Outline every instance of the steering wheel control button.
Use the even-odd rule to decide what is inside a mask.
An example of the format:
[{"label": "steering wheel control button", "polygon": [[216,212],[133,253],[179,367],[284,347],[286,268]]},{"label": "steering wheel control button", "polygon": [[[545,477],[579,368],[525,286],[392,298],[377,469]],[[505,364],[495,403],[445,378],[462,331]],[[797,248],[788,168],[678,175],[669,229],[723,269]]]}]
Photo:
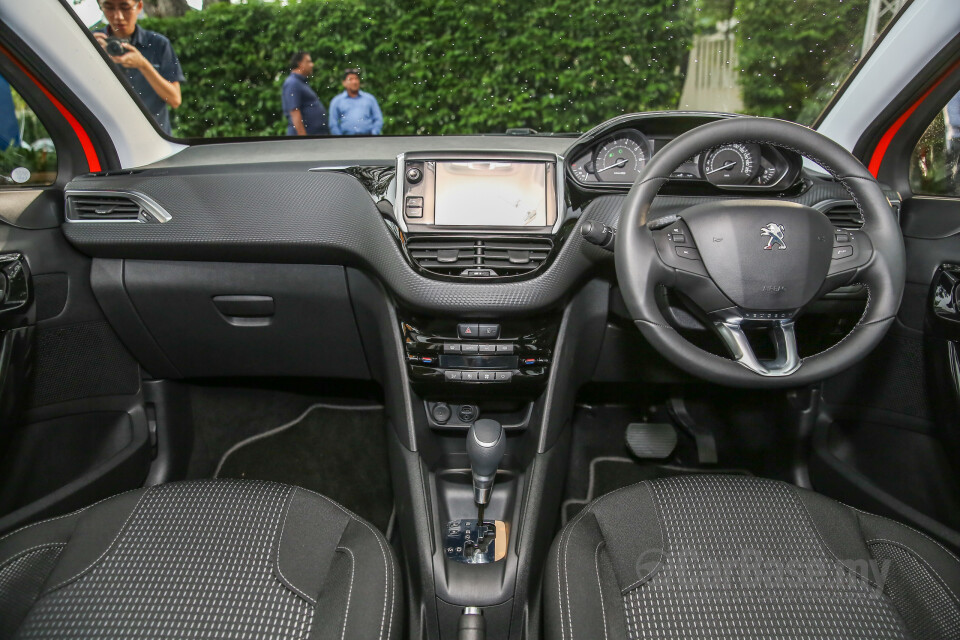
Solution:
[{"label": "steering wheel control button", "polygon": [[679,246],[675,248],[676,254],[679,257],[691,260],[700,260],[700,253],[696,248],[683,246]]},{"label": "steering wheel control button", "polygon": [[851,257],[854,252],[852,245],[844,245],[842,246],[838,246],[833,248],[833,254],[832,259],[837,260]]},{"label": "steering wheel control button", "polygon": [[673,242],[677,244],[686,244],[686,238],[684,234],[680,233],[673,233],[675,234],[670,234],[669,238]]},{"label": "steering wheel control button", "polygon": [[791,313],[787,312],[745,312],[742,317],[746,320],[783,320],[791,318]]},{"label": "steering wheel control button", "polygon": [[432,416],[437,423],[444,424],[449,420],[452,415],[452,412],[448,404],[444,402],[440,402],[435,404],[432,410]]},{"label": "steering wheel control button", "polygon": [[462,377],[462,372],[454,370],[446,370],[444,373],[445,380],[450,381],[460,381]]},{"label": "steering wheel control button", "polygon": [[500,325],[496,324],[478,324],[479,336],[481,338],[491,338],[495,339],[499,337],[500,329]]},{"label": "steering wheel control button", "polygon": [[479,339],[479,324],[470,324],[460,323],[458,326],[458,337],[462,339]]},{"label": "steering wheel control button", "polygon": [[851,241],[851,238],[849,234],[845,232],[837,232],[835,235],[835,241],[838,243],[847,243]]}]

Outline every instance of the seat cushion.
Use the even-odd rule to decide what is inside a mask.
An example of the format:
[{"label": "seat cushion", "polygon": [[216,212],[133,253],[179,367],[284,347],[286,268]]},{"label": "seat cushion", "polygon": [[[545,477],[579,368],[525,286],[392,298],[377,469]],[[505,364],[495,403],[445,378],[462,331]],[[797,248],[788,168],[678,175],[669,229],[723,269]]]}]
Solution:
[{"label": "seat cushion", "polygon": [[397,566],[389,544],[375,528],[333,502],[303,489],[264,481],[206,480],[166,484],[121,494],[76,513],[23,528],[0,539],[0,638],[23,637],[89,638],[93,637],[344,638],[396,638],[400,630],[400,597]]},{"label": "seat cushion", "polygon": [[960,638],[960,561],[935,541],[901,524],[855,510],[817,494],[782,482],[737,476],[696,475],[648,481],[613,492],[594,501],[566,526],[552,546],[545,577],[544,606],[546,638],[791,638],[811,638]]}]

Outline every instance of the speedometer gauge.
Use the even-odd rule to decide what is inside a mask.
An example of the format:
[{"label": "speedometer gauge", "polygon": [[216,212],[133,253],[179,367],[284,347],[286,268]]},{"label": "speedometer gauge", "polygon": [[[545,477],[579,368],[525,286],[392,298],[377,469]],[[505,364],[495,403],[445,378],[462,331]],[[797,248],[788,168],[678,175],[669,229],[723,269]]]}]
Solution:
[{"label": "speedometer gauge", "polygon": [[630,183],[634,182],[647,162],[647,153],[645,141],[640,141],[634,136],[617,136],[599,148],[595,160],[595,173],[601,182],[611,182]]},{"label": "speedometer gauge", "polygon": [[734,143],[720,146],[709,150],[703,155],[702,164],[702,175],[711,183],[717,185],[743,185],[748,183],[756,176],[759,166],[760,151],[757,144]]}]

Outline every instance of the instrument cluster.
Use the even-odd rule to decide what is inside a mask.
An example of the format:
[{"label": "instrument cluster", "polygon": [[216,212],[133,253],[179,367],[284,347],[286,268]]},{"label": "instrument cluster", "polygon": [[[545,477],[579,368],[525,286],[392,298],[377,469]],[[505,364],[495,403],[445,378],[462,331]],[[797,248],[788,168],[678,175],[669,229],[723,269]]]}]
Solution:
[{"label": "instrument cluster", "polygon": [[[703,151],[676,168],[670,178],[675,181],[705,182],[722,189],[737,190],[761,189],[775,191],[786,189],[796,183],[802,163],[801,158],[795,153],[768,145],[744,142],[727,144]],[[633,184],[653,155],[674,137],[661,134],[649,135],[637,128],[625,127],[580,142],[571,149],[573,153],[568,156],[568,173],[577,184],[588,189],[625,188]]]}]

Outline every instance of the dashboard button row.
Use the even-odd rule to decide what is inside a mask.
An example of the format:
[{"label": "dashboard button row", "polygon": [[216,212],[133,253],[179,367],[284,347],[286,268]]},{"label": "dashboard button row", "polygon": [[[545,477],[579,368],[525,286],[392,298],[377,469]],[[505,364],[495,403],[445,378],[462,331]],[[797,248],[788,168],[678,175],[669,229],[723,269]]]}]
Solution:
[{"label": "dashboard button row", "polygon": [[495,339],[499,337],[500,331],[500,325],[496,324],[483,324],[461,323],[457,326],[458,333],[458,337],[462,339]]},{"label": "dashboard button row", "polygon": [[496,344],[473,343],[444,343],[444,353],[488,353],[511,354],[515,351],[513,343]]},{"label": "dashboard button row", "polygon": [[468,371],[446,370],[444,373],[445,380],[450,381],[483,382],[510,382],[512,379],[513,372],[509,371],[496,371],[476,370]]}]

